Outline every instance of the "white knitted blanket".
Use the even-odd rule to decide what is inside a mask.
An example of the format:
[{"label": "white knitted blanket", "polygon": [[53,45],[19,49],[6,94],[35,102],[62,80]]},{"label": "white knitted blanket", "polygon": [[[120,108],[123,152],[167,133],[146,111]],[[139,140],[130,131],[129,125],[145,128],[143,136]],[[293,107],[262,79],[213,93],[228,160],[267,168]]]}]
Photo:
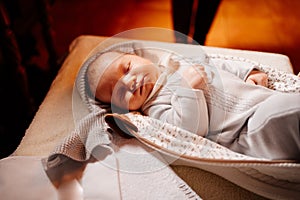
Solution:
[{"label": "white knitted blanket", "polygon": [[[107,156],[113,153],[115,149],[112,141],[115,133],[129,133],[139,140],[143,144],[160,153],[168,164],[172,164],[177,163],[197,167],[210,171],[219,175],[258,194],[268,197],[292,198],[300,195],[300,164],[287,161],[276,161],[254,158],[236,153],[207,139],[176,127],[137,113],[130,113],[123,115],[114,114],[112,115],[107,115],[110,111],[108,107],[100,104],[92,99],[86,89],[85,75],[89,64],[101,54],[101,52],[97,52],[88,58],[80,70],[76,83],[80,96],[89,109],[90,113],[80,120],[75,129],[53,152],[44,162],[45,170],[52,181],[57,183],[68,173],[68,169],[64,169],[65,164],[70,160],[75,163],[79,163],[78,169],[90,162],[95,162],[95,158],[98,160],[102,160]],[[294,75],[285,72],[281,72],[255,62],[241,58],[219,55],[207,55],[217,63],[223,61],[241,64],[251,64],[264,71],[269,74],[269,87],[273,89],[285,92],[300,92],[300,78]],[[118,49],[130,53],[135,53],[137,43],[131,42],[126,42],[110,47],[109,50],[114,49]],[[195,199],[199,198],[189,187],[187,194],[191,194]],[[261,188],[254,187],[253,184],[261,185]],[[266,192],[263,188],[269,188]],[[190,199],[189,195],[185,197]]]}]

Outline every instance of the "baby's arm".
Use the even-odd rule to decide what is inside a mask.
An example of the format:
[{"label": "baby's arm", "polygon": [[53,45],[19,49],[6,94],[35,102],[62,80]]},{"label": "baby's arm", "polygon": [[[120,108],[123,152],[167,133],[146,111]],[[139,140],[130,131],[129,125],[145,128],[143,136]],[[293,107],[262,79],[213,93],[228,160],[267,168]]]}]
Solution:
[{"label": "baby's arm", "polygon": [[165,91],[154,99],[150,106],[146,106],[144,111],[142,112],[146,115],[177,126],[184,129],[202,136],[206,135],[208,128],[208,114],[207,107],[203,91],[199,90],[194,90],[183,87],[172,87],[172,86],[165,89],[168,91]]},{"label": "baby's arm", "polygon": [[249,63],[249,65],[244,62],[236,60],[232,60],[216,59],[210,61],[210,65],[215,66],[219,69],[226,71],[235,75],[249,84],[259,85],[267,87],[268,83],[268,75],[265,73],[259,70],[254,67]]},{"label": "baby's arm", "polygon": [[202,136],[205,136],[208,130],[208,113],[207,106],[203,90],[195,89],[196,88],[205,87],[206,83],[206,78],[205,73],[200,72],[205,68],[200,68],[200,70],[191,67],[183,72],[184,77],[181,84],[177,82],[177,84],[171,83],[165,85],[163,89],[159,92],[158,96],[151,101],[148,105],[145,105],[143,112],[147,115],[152,117],[177,126]]}]

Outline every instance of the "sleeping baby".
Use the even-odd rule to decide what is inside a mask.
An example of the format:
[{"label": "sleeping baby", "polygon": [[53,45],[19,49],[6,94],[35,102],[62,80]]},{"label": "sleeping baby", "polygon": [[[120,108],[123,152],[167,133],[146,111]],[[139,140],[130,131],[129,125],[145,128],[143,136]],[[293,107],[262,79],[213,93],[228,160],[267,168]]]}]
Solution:
[{"label": "sleeping baby", "polygon": [[177,126],[223,145],[234,151],[247,155],[272,159],[300,159],[300,134],[299,130],[300,124],[300,93],[284,93],[267,88],[268,82],[267,74],[252,67],[239,67],[233,68],[213,67],[206,63],[191,63],[187,60],[170,53],[161,57],[158,62],[133,53],[125,53],[121,51],[114,50],[101,53],[89,66],[87,73],[87,78],[90,90],[97,100],[112,105],[112,111],[133,111],[137,110],[146,115]]}]

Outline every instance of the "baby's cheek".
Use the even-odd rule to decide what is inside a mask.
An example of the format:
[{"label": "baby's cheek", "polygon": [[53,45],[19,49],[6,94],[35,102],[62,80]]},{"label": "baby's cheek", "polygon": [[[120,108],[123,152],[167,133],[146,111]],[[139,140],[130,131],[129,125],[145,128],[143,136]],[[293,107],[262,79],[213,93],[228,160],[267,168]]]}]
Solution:
[{"label": "baby's cheek", "polygon": [[126,92],[126,94],[125,94],[123,99],[121,99],[122,108],[125,109],[130,109],[130,105],[133,103],[131,103],[133,100],[134,99],[132,93],[130,92]]},{"label": "baby's cheek", "polygon": [[142,102],[142,101],[139,97],[132,95],[129,102],[129,110],[137,110],[141,108]]}]

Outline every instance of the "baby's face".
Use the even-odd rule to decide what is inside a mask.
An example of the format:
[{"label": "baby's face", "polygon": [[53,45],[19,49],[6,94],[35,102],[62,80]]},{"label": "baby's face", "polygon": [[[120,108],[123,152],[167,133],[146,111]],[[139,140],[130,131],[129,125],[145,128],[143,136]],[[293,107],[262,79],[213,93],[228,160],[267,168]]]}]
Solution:
[{"label": "baby's face", "polygon": [[97,88],[96,97],[100,100],[108,103],[112,102],[111,103],[123,109],[134,110],[138,110],[143,104],[146,99],[149,95],[153,88],[155,83],[160,75],[160,69],[149,60],[143,58],[135,55],[125,54],[120,54],[116,57],[116,51],[111,53],[107,53],[101,56],[101,59],[113,59],[112,63],[107,67],[99,81]]}]

